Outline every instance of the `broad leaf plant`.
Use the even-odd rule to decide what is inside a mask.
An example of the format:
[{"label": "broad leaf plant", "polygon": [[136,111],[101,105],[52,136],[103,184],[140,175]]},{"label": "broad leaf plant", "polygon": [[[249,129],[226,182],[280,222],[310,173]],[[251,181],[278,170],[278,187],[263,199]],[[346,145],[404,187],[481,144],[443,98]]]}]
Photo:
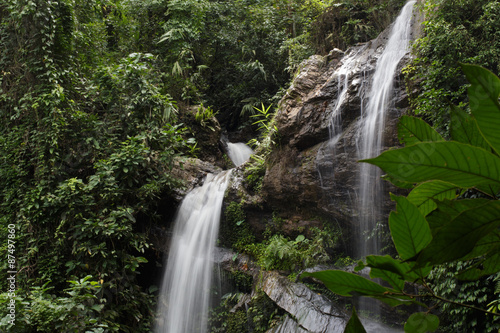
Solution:
[{"label": "broad leaf plant", "polygon": [[[450,106],[451,117],[450,130],[451,140],[447,141],[436,131],[421,119],[403,115],[398,126],[399,139],[406,147],[386,151],[377,157],[360,161],[378,166],[386,173],[385,178],[397,186],[412,189],[406,197],[391,194],[392,200],[396,202],[396,210],[389,215],[389,227],[398,257],[370,255],[358,264],[355,270],[359,271],[366,267],[370,268],[370,277],[384,280],[384,285],[359,275],[337,270],[304,273],[301,277],[313,277],[320,280],[333,292],[345,296],[359,295],[374,298],[393,306],[408,304],[417,304],[428,310],[412,314],[404,326],[405,332],[433,332],[439,327],[439,318],[430,312],[439,302],[449,302],[487,313],[494,319],[499,313],[490,309],[482,309],[470,304],[455,302],[435,293],[428,285],[428,276],[434,266],[459,261],[468,261],[472,264],[466,269],[458,272],[457,277],[464,280],[475,280],[500,272],[500,202],[498,198],[500,187],[500,79],[488,70],[474,65],[460,64],[470,83],[468,90],[471,115],[455,106]],[[363,331],[354,311],[346,331],[354,326]],[[407,291],[406,284],[419,284],[421,292],[415,295]],[[480,193],[474,198],[464,198],[463,194],[467,189]]]}]

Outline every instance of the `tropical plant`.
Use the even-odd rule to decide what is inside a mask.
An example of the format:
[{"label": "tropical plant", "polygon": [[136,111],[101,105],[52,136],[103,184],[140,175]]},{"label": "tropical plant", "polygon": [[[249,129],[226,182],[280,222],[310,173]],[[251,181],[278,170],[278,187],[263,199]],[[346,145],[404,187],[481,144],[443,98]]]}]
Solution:
[{"label": "tropical plant", "polygon": [[217,113],[209,106],[205,108],[203,105],[200,105],[197,110],[196,114],[195,115],[195,119],[202,127],[211,129],[209,130],[215,131],[215,128],[209,124],[209,120],[214,117]]},{"label": "tropical plant", "polygon": [[493,0],[476,0],[450,1],[430,0],[425,2],[424,12],[426,19],[423,25],[424,33],[414,44],[415,57],[406,69],[406,81],[413,112],[431,123],[440,133],[449,134],[449,126],[450,116],[448,101],[466,108],[467,104],[467,81],[460,69],[458,62],[479,64],[497,74],[500,73],[500,22],[496,18],[500,13],[500,2]]},{"label": "tropical plant", "polygon": [[[151,245],[147,238],[148,229],[158,217],[156,207],[159,196],[181,185],[171,172],[178,155],[187,151],[184,129],[176,123],[177,106],[166,91],[158,67],[159,59],[150,53],[129,50],[136,42],[136,25],[130,18],[129,1],[86,0],[78,1],[7,0],[0,4],[0,63],[2,70],[0,77],[0,203],[0,235],[6,239],[9,225],[15,225],[15,254],[17,267],[16,304],[18,308],[19,332],[71,330],[69,323],[73,323],[74,331],[114,331],[135,332],[148,331],[154,307],[154,298],[146,286],[141,285],[139,272],[146,262],[147,252]],[[69,275],[77,283],[67,289]],[[4,260],[1,276],[5,278],[7,264]],[[4,256],[9,249],[2,244],[0,251]],[[4,287],[8,280],[1,278],[0,285]],[[5,316],[6,307],[2,306],[1,318]],[[1,297],[2,305],[8,299]]]},{"label": "tropical plant", "polygon": [[[422,120],[410,117],[403,117],[399,125],[399,138],[406,147],[387,151],[375,158],[363,161],[380,167],[387,173],[386,177],[396,185],[409,187],[415,185],[407,197],[391,195],[398,207],[389,215],[389,226],[398,257],[371,255],[358,263],[356,271],[370,267],[370,277],[383,279],[390,287],[384,286],[356,274],[333,270],[314,273],[304,273],[302,277],[311,276],[323,281],[330,290],[344,296],[362,295],[374,298],[393,306],[405,304],[418,304],[428,311],[411,314],[405,325],[405,332],[433,331],[438,328],[439,318],[430,312],[440,304],[447,303],[470,309],[483,316],[484,331],[499,330],[499,314],[470,302],[447,298],[431,287],[429,277],[431,270],[439,265],[466,261],[469,265],[461,265],[456,275],[457,279],[474,281],[496,274],[500,271],[500,202],[498,198],[500,187],[500,137],[497,132],[500,127],[500,79],[483,67],[461,64],[462,68],[470,83],[468,92],[472,114],[468,114],[456,107],[450,107],[453,117],[450,125],[451,141],[446,141],[433,129]],[[417,295],[405,288],[406,283],[418,283],[423,291]],[[466,198],[465,189],[477,194],[472,198]]]}]

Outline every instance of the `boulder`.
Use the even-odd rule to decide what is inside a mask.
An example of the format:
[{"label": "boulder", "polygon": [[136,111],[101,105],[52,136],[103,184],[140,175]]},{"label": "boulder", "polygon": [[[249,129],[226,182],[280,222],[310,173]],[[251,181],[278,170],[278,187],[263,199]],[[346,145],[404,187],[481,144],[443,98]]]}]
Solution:
[{"label": "boulder", "polygon": [[181,180],[184,184],[184,187],[175,189],[175,197],[178,203],[183,199],[185,195],[195,187],[201,185],[207,173],[216,174],[223,170],[221,168],[209,162],[201,160],[197,158],[188,158],[180,157],[174,163],[174,167],[171,172],[171,175]]},{"label": "boulder", "polygon": [[[349,318],[347,314],[342,309],[338,308],[329,300],[325,297],[314,292],[301,283],[292,282],[286,277],[280,275],[276,272],[264,272],[260,283],[260,287],[277,305],[295,318],[297,325],[302,330],[306,332],[317,333],[342,333]],[[292,323],[284,321],[284,325],[290,326]],[[291,333],[296,331],[287,331]]]}]

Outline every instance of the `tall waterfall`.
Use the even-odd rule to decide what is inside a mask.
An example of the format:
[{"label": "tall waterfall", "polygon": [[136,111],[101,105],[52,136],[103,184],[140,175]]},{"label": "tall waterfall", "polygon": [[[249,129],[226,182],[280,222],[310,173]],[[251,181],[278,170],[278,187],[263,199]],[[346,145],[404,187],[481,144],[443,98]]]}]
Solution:
[{"label": "tall waterfall", "polygon": [[181,204],[176,216],[172,243],[170,250],[166,269],[160,291],[159,304],[159,318],[155,328],[155,333],[206,333],[208,329],[207,320],[208,315],[214,250],[217,237],[224,194],[230,178],[231,170],[222,172],[217,175],[208,174],[203,186],[196,188],[187,194]]},{"label": "tall waterfall", "polygon": [[[397,67],[400,61],[409,50],[409,44],[411,36],[411,28],[413,7],[416,1],[409,1],[403,8],[396,20],[391,30],[388,41],[382,54],[378,60],[368,96],[368,103],[364,112],[360,129],[360,144],[359,159],[365,159],[375,157],[381,153],[386,113],[391,106],[391,99],[393,92],[393,82]],[[365,163],[361,163],[359,174],[359,210],[360,214],[359,223],[361,240],[357,247],[359,257],[377,253],[381,247],[376,236],[366,240],[366,234],[372,231],[381,217],[381,199],[383,194],[380,168]]]}]

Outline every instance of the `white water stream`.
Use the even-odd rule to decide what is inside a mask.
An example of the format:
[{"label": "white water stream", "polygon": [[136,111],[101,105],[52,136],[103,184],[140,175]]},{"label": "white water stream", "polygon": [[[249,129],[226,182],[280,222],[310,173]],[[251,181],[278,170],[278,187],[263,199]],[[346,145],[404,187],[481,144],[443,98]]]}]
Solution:
[{"label": "white water stream", "polygon": [[[224,195],[230,179],[232,170],[227,170],[216,175],[208,174],[203,185],[190,191],[183,200],[178,210],[174,223],[173,239],[170,248],[167,264],[162,283],[158,303],[158,318],[155,329],[155,333],[206,333],[208,329],[208,314],[210,302],[210,290],[212,283],[213,262],[216,240],[218,235],[221,212]],[[254,150],[242,143],[228,143],[228,155],[235,165],[239,166],[248,160]]]},{"label": "white water stream", "polygon": [[[376,69],[372,80],[371,89],[368,95],[368,103],[363,115],[362,124],[360,128],[360,144],[359,159],[365,159],[378,156],[381,152],[383,144],[383,135],[385,127],[385,121],[387,110],[392,107],[391,102],[396,71],[398,64],[408,51],[411,38],[411,28],[413,7],[416,1],[409,1],[402,9],[391,30],[388,41],[383,52],[377,62]],[[380,249],[380,243],[376,236],[367,240],[365,236],[374,229],[380,217],[383,193],[380,169],[367,163],[361,163],[359,174],[359,207],[360,217],[359,221],[361,238],[357,247],[357,257],[363,257],[370,254],[377,254]]]},{"label": "white water stream", "polygon": [[235,165],[237,167],[249,160],[250,156],[254,153],[252,149],[250,147],[245,144],[240,142],[238,143],[234,143],[228,142],[227,144],[228,148],[228,152],[227,152],[229,157]]},{"label": "white water stream", "polygon": [[206,333],[208,329],[207,323],[210,297],[211,280],[213,267],[213,256],[219,228],[221,209],[225,191],[229,182],[231,170],[216,175],[208,174],[203,186],[194,189],[186,195],[178,211],[175,221],[174,232],[166,269],[160,291],[159,304],[159,317],[155,329],[155,333]]}]

